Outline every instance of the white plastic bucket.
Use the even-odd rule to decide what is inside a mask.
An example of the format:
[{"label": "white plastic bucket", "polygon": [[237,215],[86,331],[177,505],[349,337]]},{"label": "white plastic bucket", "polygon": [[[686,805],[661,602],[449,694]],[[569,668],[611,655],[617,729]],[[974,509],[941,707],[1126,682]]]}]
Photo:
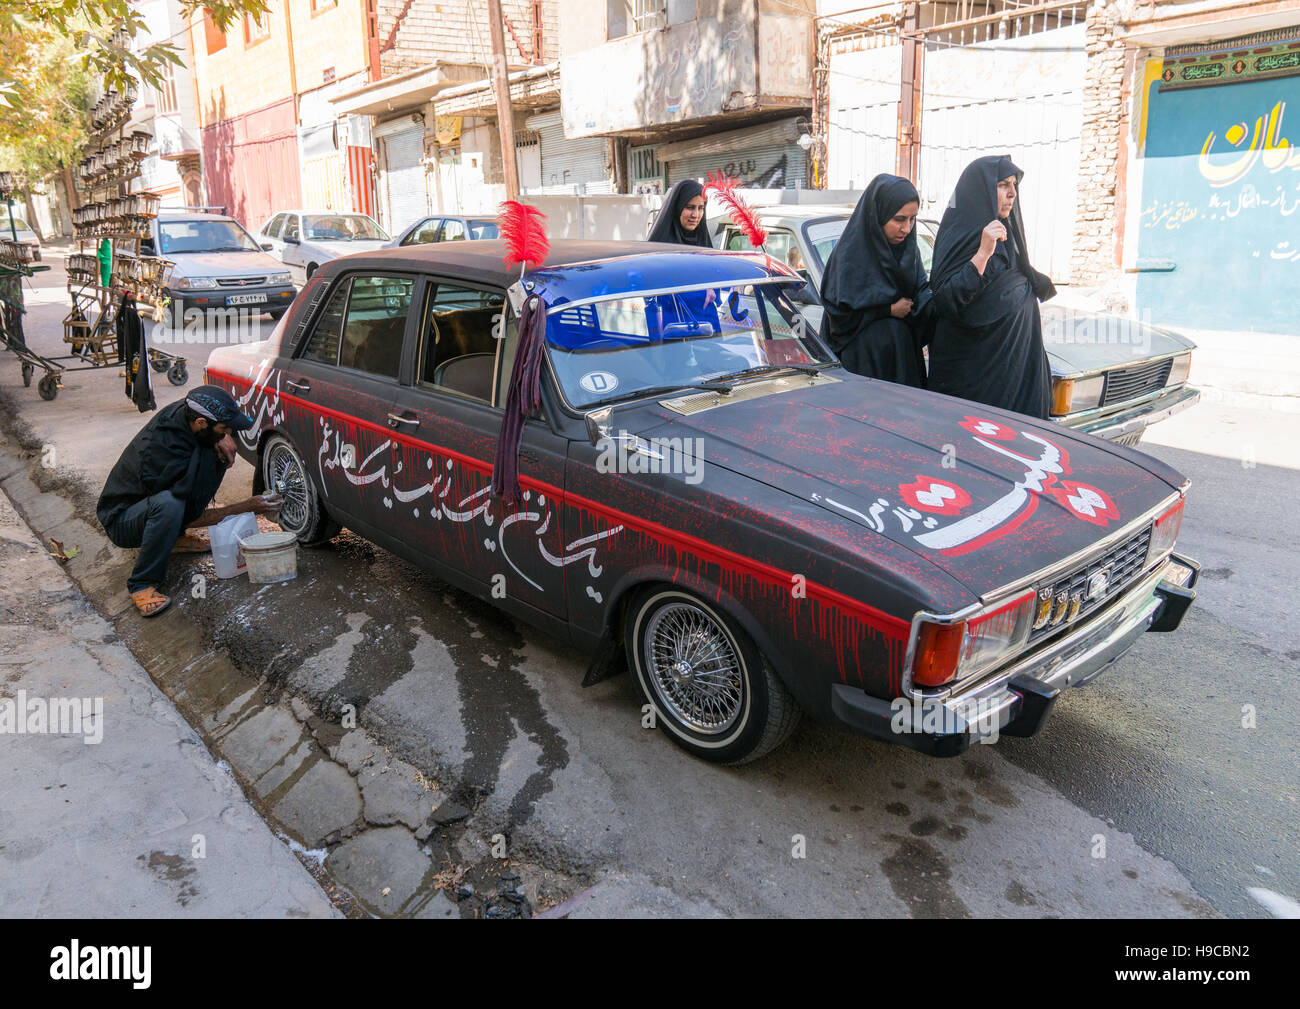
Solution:
[{"label": "white plastic bucket", "polygon": [[216,576],[224,579],[236,577],[246,572],[245,562],[240,550],[240,538],[255,535],[257,531],[257,519],[252,513],[242,513],[227,517],[212,527],[210,534],[210,542]]},{"label": "white plastic bucket", "polygon": [[240,540],[240,545],[246,565],[250,584],[266,584],[296,579],[297,537],[291,532],[266,532],[248,536]]}]

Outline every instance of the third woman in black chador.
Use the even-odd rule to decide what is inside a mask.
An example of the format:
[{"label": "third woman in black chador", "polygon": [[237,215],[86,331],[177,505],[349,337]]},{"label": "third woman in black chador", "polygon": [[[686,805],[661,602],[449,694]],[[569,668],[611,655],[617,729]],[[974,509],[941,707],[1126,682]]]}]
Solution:
[{"label": "third woman in black chador", "polygon": [[1039,304],[1057,293],[1050,279],[1031,266],[1017,197],[1023,173],[1005,156],[991,156],[974,160],[963,172],[941,221],[930,280],[939,317],[930,349],[929,387],[935,391],[1047,419],[1051,404],[1051,373],[1043,342]]},{"label": "third woman in black chador", "polygon": [[931,298],[917,246],[914,223],[919,209],[919,194],[907,179],[883,173],[874,179],[860,199],[828,261],[822,283],[821,295],[825,310],[820,335],[840,357],[846,368],[858,374],[917,387],[926,385],[923,351],[933,320]]}]

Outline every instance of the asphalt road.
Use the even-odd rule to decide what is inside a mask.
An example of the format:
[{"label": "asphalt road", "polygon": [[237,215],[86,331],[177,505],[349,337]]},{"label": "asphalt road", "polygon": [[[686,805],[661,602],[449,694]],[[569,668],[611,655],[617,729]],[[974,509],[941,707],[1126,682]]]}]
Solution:
[{"label": "asphalt road", "polygon": [[[959,759],[938,761],[806,722],[780,751],[741,769],[719,769],[684,756],[659,733],[640,729],[640,700],[626,675],[582,690],[583,657],[346,532],[328,549],[300,553],[300,578],[272,593],[252,593],[244,582],[222,582],[203,600],[180,599],[182,608],[243,670],[266,673],[324,713],[354,702],[368,727],[409,761],[437,773],[477,808],[484,830],[504,829],[515,847],[590,880],[610,880],[607,911],[730,915],[1067,916],[1263,916],[1245,889],[1255,885],[1298,897],[1296,675],[1300,635],[1289,614],[1297,551],[1292,505],[1300,494],[1300,459],[1289,415],[1207,403],[1160,426],[1145,447],[1194,480],[1179,547],[1205,566],[1197,605],[1177,635],[1148,635],[1103,677],[1063,698],[1041,736],[976,747]],[[70,486],[97,487],[143,418],[125,398],[117,372],[69,374],[56,401],[46,403],[19,382],[17,362],[0,352],[0,395],[55,457],[54,469]],[[60,350],[59,323],[67,307],[58,270],[42,277],[29,297],[28,335],[32,346]],[[169,348],[191,356],[191,386],[212,346],[172,332]],[[247,494],[252,472],[241,463],[222,488],[220,501]],[[177,561],[168,576],[179,586],[208,560]],[[184,393],[163,381],[154,385],[161,406]],[[1254,728],[1243,728],[1243,705],[1253,705]]]}]

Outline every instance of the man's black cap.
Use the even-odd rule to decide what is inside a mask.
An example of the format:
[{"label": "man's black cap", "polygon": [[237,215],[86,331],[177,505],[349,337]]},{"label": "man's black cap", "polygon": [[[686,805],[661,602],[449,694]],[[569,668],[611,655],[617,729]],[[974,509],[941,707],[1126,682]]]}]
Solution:
[{"label": "man's black cap", "polygon": [[224,423],[235,431],[243,431],[252,427],[253,421],[250,417],[240,411],[236,402],[229,392],[217,386],[204,385],[188,393],[185,399],[186,404],[199,415],[214,423]]}]

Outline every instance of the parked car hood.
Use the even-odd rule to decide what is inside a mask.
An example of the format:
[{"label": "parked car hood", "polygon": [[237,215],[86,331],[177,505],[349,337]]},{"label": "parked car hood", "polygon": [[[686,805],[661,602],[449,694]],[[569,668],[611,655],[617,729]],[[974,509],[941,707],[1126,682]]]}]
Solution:
[{"label": "parked car hood", "polygon": [[237,252],[208,252],[164,253],[163,257],[175,263],[175,273],[186,276],[203,276],[226,277],[255,275],[259,273],[271,274],[286,272],[283,264],[263,252],[241,251]]},{"label": "parked car hood", "polygon": [[949,397],[836,372],[839,381],[728,404],[684,416],[660,404],[614,415],[614,427],[627,429],[644,411],[642,437],[699,439],[707,465],[725,468],[821,507],[846,523],[864,526],[921,555],[980,596],[1090,546],[1157,507],[1187,483],[1176,471],[1145,455],[1041,421]]},{"label": "parked car hood", "polygon": [[1053,361],[1053,374],[1072,374],[1099,371],[1133,362],[1188,352],[1196,347],[1192,341],[1168,331],[1117,315],[1086,312],[1046,304],[1041,307],[1044,343]]},{"label": "parked car hood", "polygon": [[376,240],[336,241],[311,240],[303,243],[327,252],[333,257],[340,257],[357,253],[369,252],[388,247],[388,242]]}]

